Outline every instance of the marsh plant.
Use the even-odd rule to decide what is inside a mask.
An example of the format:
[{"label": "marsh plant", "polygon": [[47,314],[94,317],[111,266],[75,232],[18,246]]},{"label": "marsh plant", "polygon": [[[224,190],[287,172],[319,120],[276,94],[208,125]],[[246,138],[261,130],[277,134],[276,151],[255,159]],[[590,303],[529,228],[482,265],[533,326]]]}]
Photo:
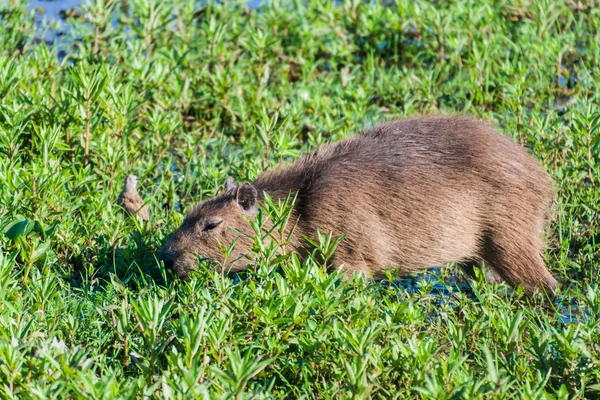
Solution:
[{"label": "marsh plant", "polygon": [[[0,0],[0,361],[0,398],[384,398],[512,398],[545,399],[592,398],[600,396],[600,114],[598,90],[600,75],[600,7],[592,0],[446,1],[270,1],[253,10],[241,2],[97,0],[65,13],[66,20],[35,24],[35,11],[20,1]],[[289,160],[328,141],[337,140],[385,119],[432,113],[467,113],[490,121],[527,148],[554,178],[558,191],[548,238],[547,265],[562,284],[557,301],[551,305],[478,279],[465,286],[456,268],[412,277],[413,285],[391,274],[385,283],[325,273],[326,263],[340,237],[324,232],[313,238],[314,256],[303,259],[285,249],[286,204],[267,203],[260,218],[276,221],[271,233],[255,219],[254,266],[244,274],[232,275],[213,270],[203,261],[188,281],[173,280],[156,259],[156,252],[193,205],[218,193],[229,175],[240,181],[255,179],[264,169]],[[126,174],[137,174],[139,191],[152,213],[149,222],[126,217],[116,202]]]}]

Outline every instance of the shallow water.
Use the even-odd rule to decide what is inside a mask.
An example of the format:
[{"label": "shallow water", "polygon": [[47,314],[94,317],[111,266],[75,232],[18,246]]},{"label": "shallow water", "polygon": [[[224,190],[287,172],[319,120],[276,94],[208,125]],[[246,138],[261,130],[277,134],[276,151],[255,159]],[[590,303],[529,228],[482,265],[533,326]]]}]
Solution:
[{"label": "shallow water", "polygon": [[[66,10],[73,9],[78,9],[81,5],[94,0],[29,0],[27,6],[29,10],[35,11],[35,17],[36,27],[38,32],[37,39],[44,41],[49,45],[56,45],[59,57],[62,60],[66,53],[70,43],[68,33],[71,26],[63,17]],[[245,3],[251,8],[257,9],[267,0],[249,0]],[[199,4],[204,4],[200,1]]]},{"label": "shallow water", "polygon": [[[63,38],[64,34],[70,29],[70,24],[61,18],[61,12],[71,8],[74,8],[82,4],[82,0],[59,0],[55,1],[35,0],[30,0],[28,3],[28,9],[35,11],[35,20],[38,33],[38,39],[45,41],[49,44],[57,43],[60,52],[69,43]],[[49,24],[53,25],[52,29],[47,29]]]},{"label": "shallow water", "polygon": [[58,0],[54,1],[40,0],[30,0],[28,3],[30,9],[34,9],[39,10],[44,12],[38,12],[36,18],[41,23],[45,17],[46,21],[61,20],[60,15],[60,11],[63,11],[67,9],[76,7],[83,3],[82,0]]},{"label": "shallow water", "polygon": [[[61,12],[71,8],[76,8],[85,2],[82,0],[30,0],[28,3],[30,9],[35,9],[40,11],[36,16],[36,20],[41,24],[45,18],[47,22],[53,21],[62,20],[60,16]],[[247,3],[250,8],[258,8],[263,1],[261,0],[248,0]],[[63,24],[68,25],[63,22]]]}]

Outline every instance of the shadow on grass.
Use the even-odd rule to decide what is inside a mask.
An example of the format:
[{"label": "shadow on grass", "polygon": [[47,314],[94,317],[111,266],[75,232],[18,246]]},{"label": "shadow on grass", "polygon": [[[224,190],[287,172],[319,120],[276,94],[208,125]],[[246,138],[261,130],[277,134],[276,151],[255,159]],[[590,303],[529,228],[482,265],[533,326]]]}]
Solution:
[{"label": "shadow on grass", "polygon": [[151,286],[157,286],[168,287],[175,278],[166,271],[157,258],[158,251],[162,243],[152,235],[135,231],[130,236],[125,246],[112,246],[108,235],[101,235],[93,239],[94,248],[73,256],[69,260],[72,266],[71,275],[68,280],[69,284],[78,288],[85,286],[94,286],[96,290],[101,290],[111,283],[111,275],[115,276],[119,281],[126,285],[132,290],[139,290],[144,287]]},{"label": "shadow on grass", "polygon": [[[119,281],[133,291],[138,291],[151,286],[167,288],[179,279],[164,268],[157,258],[158,251],[167,239],[160,240],[147,232],[134,231],[124,247],[111,247],[108,235],[100,235],[94,239],[95,254],[91,250],[72,258],[73,271],[68,282],[75,288],[101,292],[111,285],[111,275],[115,276]],[[468,278],[458,270],[451,274],[442,272],[442,268],[438,267],[416,275],[397,275],[391,281],[385,279],[369,281],[374,287],[383,288],[392,287],[414,295],[425,294],[441,305],[454,302],[450,301],[458,292],[473,301],[477,301],[477,296]],[[552,304],[563,323],[577,323],[585,321],[587,313],[580,304],[574,304],[569,297],[557,297]],[[252,271],[229,272],[227,276],[233,280],[233,285],[242,284],[253,277]],[[501,296],[511,296],[512,289],[502,290]],[[274,271],[275,274],[283,271]]]}]

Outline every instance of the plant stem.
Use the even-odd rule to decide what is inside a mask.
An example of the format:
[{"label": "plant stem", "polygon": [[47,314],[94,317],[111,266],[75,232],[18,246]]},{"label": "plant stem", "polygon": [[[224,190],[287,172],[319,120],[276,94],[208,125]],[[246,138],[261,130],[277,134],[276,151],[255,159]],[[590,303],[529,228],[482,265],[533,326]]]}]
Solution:
[{"label": "plant stem", "polygon": [[588,174],[588,179],[589,179],[592,186],[595,186],[592,171],[592,155],[591,150],[592,144],[591,146],[592,139],[591,135],[592,133],[592,129],[591,124],[588,128],[586,133],[587,137],[587,152]]},{"label": "plant stem", "polygon": [[89,98],[88,98],[86,102],[86,126],[85,137],[84,160],[84,166],[87,166],[89,161],[89,154],[90,132],[90,126],[91,118],[90,114],[91,102]]}]

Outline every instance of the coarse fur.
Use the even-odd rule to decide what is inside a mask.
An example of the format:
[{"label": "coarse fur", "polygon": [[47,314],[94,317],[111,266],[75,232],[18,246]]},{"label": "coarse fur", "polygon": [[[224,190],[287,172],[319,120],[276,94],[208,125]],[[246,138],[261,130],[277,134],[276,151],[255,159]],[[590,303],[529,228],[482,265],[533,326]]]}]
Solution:
[{"label": "coarse fur", "polygon": [[[368,277],[381,278],[388,268],[400,268],[404,273],[458,262],[468,273],[473,274],[473,266],[485,263],[489,281],[505,280],[513,286],[522,285],[529,295],[538,287],[552,293],[558,284],[543,263],[543,234],[555,189],[550,177],[520,145],[496,132],[488,125],[470,118],[454,116],[432,116],[399,120],[381,124],[363,134],[336,143],[325,145],[293,163],[262,174],[255,182],[238,185],[229,179],[223,194],[193,209],[183,223],[161,250],[160,257],[177,276],[185,277],[196,267],[198,255],[216,260],[225,268],[232,271],[246,268],[252,261],[247,256],[252,241],[231,228],[250,234],[251,230],[246,220],[254,216],[265,192],[275,199],[284,199],[290,193],[297,196],[291,217],[298,222],[293,233],[291,247],[300,254],[306,254],[307,245],[302,236],[316,237],[316,231],[348,234],[336,249],[333,265],[350,272],[359,271]],[[221,247],[237,240],[234,252],[228,260],[223,259]]]}]

